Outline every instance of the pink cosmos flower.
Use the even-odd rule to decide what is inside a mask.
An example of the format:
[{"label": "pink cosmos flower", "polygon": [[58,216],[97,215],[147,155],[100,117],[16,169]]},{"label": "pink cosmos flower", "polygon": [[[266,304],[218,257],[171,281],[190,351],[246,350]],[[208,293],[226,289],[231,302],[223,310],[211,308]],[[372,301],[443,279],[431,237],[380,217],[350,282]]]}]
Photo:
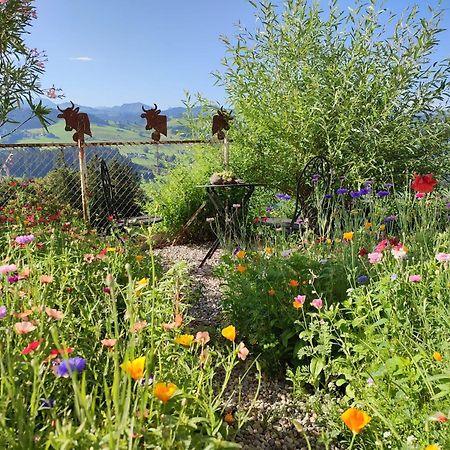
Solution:
[{"label": "pink cosmos flower", "polygon": [[408,279],[409,279],[409,282],[415,283],[423,281],[422,280],[422,279],[421,275],[417,275],[417,274],[415,275],[410,275]]},{"label": "pink cosmos flower", "polygon": [[323,300],[319,298],[312,300],[311,303],[312,306],[319,310],[323,307]]},{"label": "pink cosmos flower", "polygon": [[13,272],[17,271],[17,266],[14,264],[10,264],[8,265],[4,265],[0,266],[0,273],[4,274]]},{"label": "pink cosmos flower", "polygon": [[238,356],[241,360],[245,360],[249,354],[249,350],[248,350],[243,342],[241,342],[238,347]]},{"label": "pink cosmos flower", "polygon": [[5,4],[6,4],[8,0],[0,0],[0,5]]},{"label": "pink cosmos flower", "polygon": [[19,334],[27,334],[31,332],[37,328],[30,322],[26,321],[24,322],[19,322],[14,325],[15,331]]},{"label": "pink cosmos flower", "polygon": [[442,262],[449,262],[450,260],[450,254],[446,253],[437,253],[436,256],[437,261]]},{"label": "pink cosmos flower", "polygon": [[380,262],[383,256],[383,254],[379,252],[368,253],[368,259],[371,264],[376,264]]}]

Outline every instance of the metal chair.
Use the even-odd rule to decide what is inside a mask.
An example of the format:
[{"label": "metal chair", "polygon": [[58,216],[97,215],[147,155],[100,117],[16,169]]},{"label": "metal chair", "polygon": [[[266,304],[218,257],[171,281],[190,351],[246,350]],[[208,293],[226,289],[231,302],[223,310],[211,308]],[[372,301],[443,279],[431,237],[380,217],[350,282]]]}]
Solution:
[{"label": "metal chair", "polygon": [[320,155],[312,158],[306,163],[297,180],[294,212],[292,217],[288,218],[271,218],[265,217],[259,218],[259,224],[275,228],[280,228],[288,232],[296,231],[303,227],[307,222],[309,228],[315,228],[317,224],[317,217],[318,211],[311,201],[311,196],[320,184],[324,194],[327,193],[331,185],[332,170],[330,162],[324,157]]},{"label": "metal chair", "polygon": [[101,158],[100,165],[100,170],[101,180],[105,202],[108,210],[108,215],[114,219],[116,224],[119,228],[123,228],[129,226],[151,225],[162,221],[162,217],[140,216],[124,218],[120,218],[117,212],[114,200],[114,192],[108,168],[106,162]]}]

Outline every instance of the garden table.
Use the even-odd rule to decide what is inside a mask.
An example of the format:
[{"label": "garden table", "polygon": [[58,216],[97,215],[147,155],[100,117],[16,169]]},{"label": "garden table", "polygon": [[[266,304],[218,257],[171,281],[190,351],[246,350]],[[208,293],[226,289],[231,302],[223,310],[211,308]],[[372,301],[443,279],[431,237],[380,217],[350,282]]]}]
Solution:
[{"label": "garden table", "polygon": [[197,186],[197,187],[205,189],[209,200],[215,209],[218,222],[217,227],[216,239],[201,262],[199,267],[202,267],[206,260],[211,258],[220,245],[219,233],[233,237],[239,236],[247,214],[249,201],[256,187],[264,185],[259,183],[229,183],[227,184],[208,184]]}]

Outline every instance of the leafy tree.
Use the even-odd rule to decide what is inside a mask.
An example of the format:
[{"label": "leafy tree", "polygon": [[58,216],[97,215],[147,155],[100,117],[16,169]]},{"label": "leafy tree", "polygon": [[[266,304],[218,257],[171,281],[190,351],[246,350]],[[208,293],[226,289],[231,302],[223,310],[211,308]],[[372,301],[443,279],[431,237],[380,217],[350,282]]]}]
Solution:
[{"label": "leafy tree", "polygon": [[285,187],[294,186],[294,178],[308,158],[321,153],[330,159],[338,172],[352,178],[397,176],[404,171],[421,170],[448,171],[450,126],[448,110],[450,60],[433,61],[433,54],[438,44],[443,9],[429,9],[429,18],[423,18],[417,5],[408,9],[399,16],[384,9],[378,0],[356,0],[354,9],[340,10],[337,0],[331,0],[326,11],[321,10],[317,1],[288,0],[282,9],[268,1],[252,2],[260,27],[252,31],[240,25],[234,39],[223,38],[226,48],[224,71],[215,75],[225,88],[236,116],[231,161],[236,172],[251,180],[267,182],[268,173],[275,183]]},{"label": "leafy tree", "polygon": [[[39,84],[39,77],[44,71],[45,55],[34,49],[29,49],[24,42],[24,36],[29,33],[28,29],[36,15],[32,0],[1,0],[0,5],[0,129],[8,123],[17,125],[14,129],[10,130],[0,138],[12,133],[24,123],[29,121],[34,117],[38,118],[44,129],[49,123],[45,116],[51,111],[42,105],[41,101],[34,103],[33,96],[45,94]],[[10,118],[10,113],[24,105],[28,105],[31,110],[30,117],[21,124]],[[47,92],[56,97],[56,91],[54,87]]]}]

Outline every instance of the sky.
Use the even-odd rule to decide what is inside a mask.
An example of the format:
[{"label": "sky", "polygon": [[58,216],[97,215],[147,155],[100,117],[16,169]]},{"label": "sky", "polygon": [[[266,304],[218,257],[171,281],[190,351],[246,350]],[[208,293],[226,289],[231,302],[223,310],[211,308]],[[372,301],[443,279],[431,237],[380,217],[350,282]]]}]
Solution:
[{"label": "sky", "polygon": [[[253,14],[253,6],[245,0],[34,0],[38,16],[27,39],[29,47],[47,51],[46,74],[40,79],[43,87],[55,86],[62,88],[66,101],[71,100],[77,104],[89,106],[110,106],[136,102],[157,103],[160,108],[181,106],[187,89],[192,93],[199,92],[211,100],[226,104],[224,88],[216,85],[211,73],[221,69],[221,60],[225,54],[225,48],[219,37],[223,35],[233,37],[239,21],[251,29],[255,28],[258,24]],[[441,34],[441,42],[436,57],[441,59],[450,57],[450,30]],[[410,0],[385,0],[385,6],[394,11],[399,11],[417,2]],[[449,7],[442,27],[450,29],[450,1],[443,0],[443,5]],[[439,0],[420,0],[421,9],[429,4],[435,6]],[[339,0],[342,7],[353,6],[355,0]],[[283,0],[272,0],[281,4]],[[325,6],[328,0],[321,0]]]}]

